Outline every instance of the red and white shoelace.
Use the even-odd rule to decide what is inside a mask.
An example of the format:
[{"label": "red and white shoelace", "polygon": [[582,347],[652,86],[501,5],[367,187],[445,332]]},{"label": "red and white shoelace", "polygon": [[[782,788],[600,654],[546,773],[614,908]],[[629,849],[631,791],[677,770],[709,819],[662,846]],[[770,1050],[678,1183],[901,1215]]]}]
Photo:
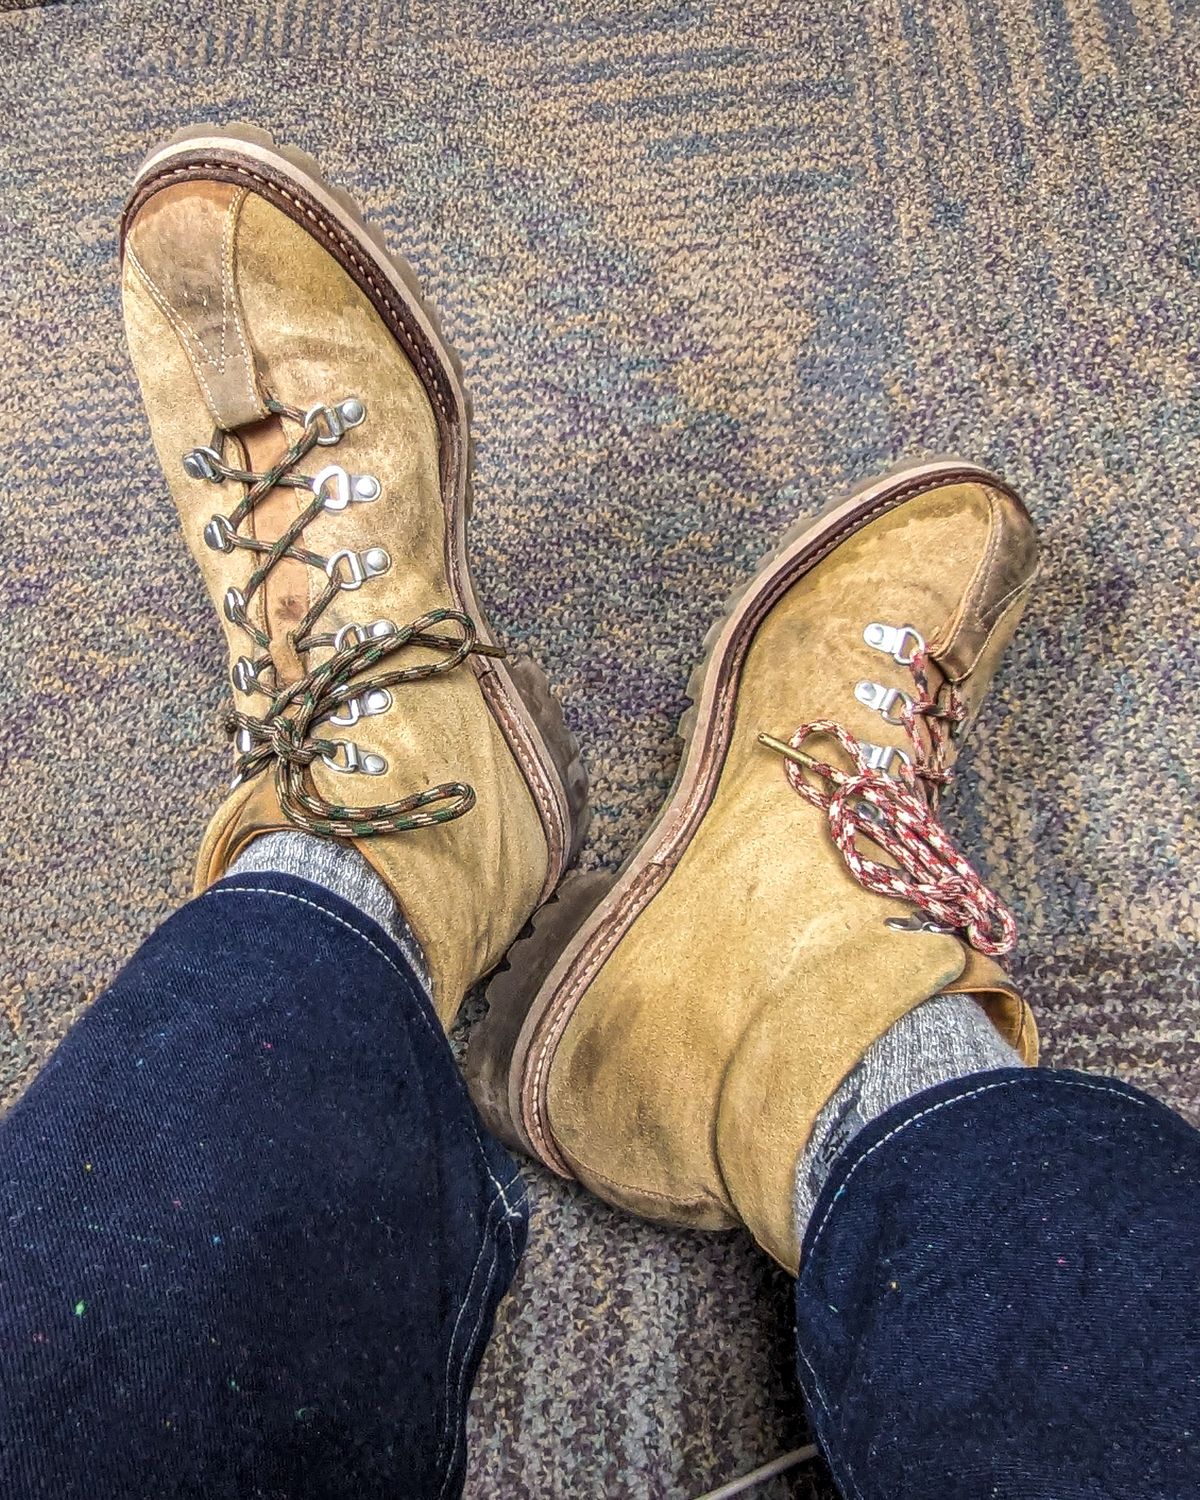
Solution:
[{"label": "red and white shoelace", "polygon": [[[927,652],[922,648],[909,661],[917,692],[904,708],[901,720],[911,743],[911,758],[896,777],[871,765],[862,743],[834,720],[821,720],[801,726],[788,742],[792,750],[804,753],[804,765],[788,759],[784,765],[790,784],[805,800],[827,813],[833,839],[853,876],[866,889],[915,904],[941,926],[964,933],[972,946],[984,954],[998,955],[1012,950],[1018,934],[1012,912],[953,844],[935,813],[940,792],[954,774],[945,763],[950,725],[961,720],[966,712],[950,684],[941,703],[929,693]],[[805,746],[810,739],[823,736],[833,739],[854,762],[851,773],[816,759]],[[887,855],[894,865],[864,855],[857,844],[861,834]],[[919,719],[928,724],[928,747],[918,728]],[[812,774],[828,784],[829,791],[809,779]]]}]

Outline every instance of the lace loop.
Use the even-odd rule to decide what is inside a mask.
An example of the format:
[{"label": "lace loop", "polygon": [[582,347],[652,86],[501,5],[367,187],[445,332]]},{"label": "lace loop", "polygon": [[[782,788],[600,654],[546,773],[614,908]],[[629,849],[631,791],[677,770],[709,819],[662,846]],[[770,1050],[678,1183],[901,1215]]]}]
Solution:
[{"label": "lace loop", "polygon": [[[247,492],[229,516],[214,516],[204,535],[216,551],[249,550],[262,556],[244,589],[231,588],[226,594],[225,613],[230,622],[250,636],[262,655],[240,658],[233,678],[238,691],[266,695],[270,704],[261,716],[233,708],[222,723],[239,748],[234,785],[274,767],[275,787],[283,813],[300,828],[325,836],[357,838],[448,822],[467,813],[477,801],[473,787],[461,781],[444,782],[395,801],[361,806],[327,800],[316,793],[311,770],[318,759],[336,771],[383,772],[387,762],[346,741],[324,737],[318,729],[352,700],[452,671],[473,654],[504,656],[503,650],[480,641],[475,623],[466,613],[448,608],[432,609],[404,628],[369,632],[356,629],[315,636],[314,627],[327,606],[345,587],[358,587],[391,565],[383,548],[368,548],[361,556],[343,549],[327,559],[296,544],[303,530],[327,506],[326,488],[294,470],[313,449],[334,444],[366,417],[362,403],[351,398],[333,405],[316,404],[304,412],[270,399],[267,409],[302,426],[300,434],[274,466],[261,474],[225,462],[225,434],[217,432],[210,447],[194,449],[184,460],[190,477],[247,484]],[[287,557],[324,572],[328,582],[289,638],[297,654],[332,643],[333,655],[294,682],[279,688],[269,634],[253,623],[249,606],[276,566]],[[277,486],[311,490],[313,495],[275,542],[265,542],[237,531],[265,495]],[[353,680],[400,653],[418,648],[434,651],[436,658],[377,672],[367,680]],[[437,627],[458,627],[448,635]]]},{"label": "lace loop", "polygon": [[[965,719],[965,707],[952,684],[946,684],[941,701],[930,693],[927,654],[922,648],[908,662],[917,690],[901,717],[911,745],[911,764],[903,763],[898,777],[871,766],[864,744],[834,720],[820,720],[801,726],[786,745],[765,735],[759,738],[786,757],[785,772],[794,791],[827,814],[833,839],[853,877],[868,890],[913,903],[946,928],[963,932],[972,946],[986,955],[1008,953],[1016,944],[1016,923],[1010,910],[957,849],[935,814],[941,792],[954,776],[946,761],[954,728]],[[853,762],[853,772],[817,759],[805,745],[816,736],[832,739]],[[859,839],[867,839],[893,863],[871,858],[859,848]]]}]

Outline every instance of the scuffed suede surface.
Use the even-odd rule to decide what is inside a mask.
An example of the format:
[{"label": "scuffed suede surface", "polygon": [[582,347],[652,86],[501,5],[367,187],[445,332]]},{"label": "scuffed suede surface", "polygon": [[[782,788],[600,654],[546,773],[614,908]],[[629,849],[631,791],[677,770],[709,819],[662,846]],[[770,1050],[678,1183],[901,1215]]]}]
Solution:
[{"label": "scuffed suede surface", "polygon": [[1067,1071],[998,1070],[930,1090],[873,1121],[846,1149],[819,1200],[806,1239],[796,1298],[802,1380],[813,1404],[820,1438],[847,1500],[958,1500],[1188,1500],[1200,1494],[1200,1312],[1198,1308],[1200,1135],[1173,1112],[1126,1085]]},{"label": "scuffed suede surface", "polygon": [[[319,558],[386,545],[392,565],[363,591],[341,588],[321,612],[314,634],[382,617],[400,626],[454,603],[446,561],[446,507],[439,476],[437,423],[417,370],[364,295],[305,228],[252,192],[243,199],[211,184],[167,189],[161,205],[152,199],[131,223],[123,279],[126,337],[162,465],[169,476],[186,538],[207,581],[216,614],[230,586],[248,591],[257,557],[239,547],[228,555],[208,548],[201,536],[214,511],[236,504],[229,490],[185,475],[178,459],[192,441],[197,408],[229,403],[253,410],[245,380],[223,375],[216,400],[202,361],[195,366],[158,304],[162,297],[177,317],[224,296],[221,267],[232,257],[234,285],[260,379],[282,403],[307,411],[313,400],[355,395],[365,404],[365,419],[337,445],[337,462],[373,475],[382,491],[373,503],[315,515],[303,529],[303,548]],[[395,686],[396,710],[379,718],[363,741],[387,767],[369,788],[322,764],[310,770],[315,794],[332,802],[387,804],[448,779],[485,788],[469,819],[456,819],[432,839],[370,841],[362,846],[392,889],[426,952],[438,1015],[451,1024],[467,988],[499,962],[538,902],[547,873],[547,839],[523,773],[470,668]],[[197,862],[197,884],[210,884],[254,835],[280,825],[279,799],[268,775],[233,789],[207,830]],[[319,569],[292,558],[251,599],[273,641],[284,639],[319,602],[329,581]],[[264,529],[294,521],[293,501],[283,490],[262,502],[279,514],[259,518]],[[283,453],[284,437],[249,455],[253,470],[269,469]],[[198,290],[174,264],[190,228]],[[254,644],[246,630],[226,624],[230,664]],[[190,227],[188,204],[199,197],[199,209]]]},{"label": "scuffed suede surface", "polygon": [[[30,1078],[72,1016],[187,893],[196,846],[230,774],[216,725],[225,696],[219,630],[178,531],[121,343],[115,232],[125,188],[142,154],[181,124],[250,117],[317,154],[415,262],[463,355],[479,419],[474,554],[494,621],[548,665],[590,759],[597,813],[586,861],[614,867],[633,846],[671,780],[685,680],[718,604],[793,519],[903,454],[956,451],[1004,470],[1027,496],[1044,537],[1044,574],[977,730],[951,816],[1022,918],[1021,978],[1036,1003],[1050,1060],[1120,1072],[1196,1116],[1200,881],[1195,848],[1196,523],[1188,486],[1200,438],[1196,308],[1200,22],[1183,0],[1098,0],[1066,7],[1011,0],[782,4],[450,3],[110,0],[0,14],[0,189],[6,221],[0,367],[5,453],[0,835],[7,897],[0,905],[0,1074],[11,1098]],[[658,1233],[531,1169],[533,1238],[476,1390],[469,1494],[690,1497],[800,1440],[785,1283],[741,1237]]]},{"label": "scuffed suede surface", "polygon": [[[996,542],[996,512],[1017,507],[982,485],[941,483],[864,525],[788,589],[760,623],[742,668],[718,786],[686,849],[649,900],[639,895],[636,919],[591,979],[554,1055],[547,1086],[548,1115],[556,1141],[583,1181],[616,1206],[657,1219],[713,1228],[741,1220],[778,1263],[793,1271],[798,1259],[793,1198],[797,1156],[824,1104],[874,1040],[911,1007],[963,980],[966,952],[957,937],[889,929],[896,905],[853,879],[824,819],[793,789],[780,762],[758,743],[763,730],[781,737],[843,705],[849,734],[908,746],[906,732],[853,700],[862,672],[882,673],[863,643],[863,621],[906,620],[932,640],[960,617],[975,585],[981,615],[1030,578],[1033,547],[1026,546],[1017,576],[977,583]],[[1021,1005],[996,1022],[1017,1045],[1025,1020]],[[990,672],[962,684],[967,701],[982,702]],[[910,673],[894,672],[883,680],[914,686]],[[982,964],[971,983],[992,983]]]}]

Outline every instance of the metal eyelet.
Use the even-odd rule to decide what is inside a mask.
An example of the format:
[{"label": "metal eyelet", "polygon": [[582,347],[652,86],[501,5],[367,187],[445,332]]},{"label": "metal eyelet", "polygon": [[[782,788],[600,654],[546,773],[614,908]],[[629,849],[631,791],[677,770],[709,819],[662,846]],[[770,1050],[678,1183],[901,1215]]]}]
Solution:
[{"label": "metal eyelet", "polygon": [[919,913],[914,913],[904,918],[887,918],[884,925],[891,929],[899,931],[918,932],[941,934],[953,934],[957,929],[939,923]]},{"label": "metal eyelet", "polygon": [[183,457],[182,462],[185,473],[192,479],[206,479],[213,482],[221,482],[221,476],[216,468],[223,463],[220,453],[210,446],[201,446],[189,451]]},{"label": "metal eyelet", "polygon": [[368,639],[378,639],[397,633],[397,628],[391,620],[379,619],[365,626],[355,622],[350,622],[339,629],[334,636],[334,651],[344,650],[349,645],[358,646]]},{"label": "metal eyelet", "polygon": [[204,529],[203,536],[206,545],[212,550],[223,553],[230,553],[234,548],[234,535],[232,527],[227,517],[218,514],[213,516]]},{"label": "metal eyelet", "polygon": [[239,624],[245,614],[246,606],[246,600],[244,594],[234,586],[226,591],[223,602],[223,610],[225,617],[230,623]]},{"label": "metal eyelet", "polygon": [[341,740],[335,743],[335,750],[333,754],[323,754],[320,759],[331,769],[341,773],[359,773],[371,775],[381,775],[387,771],[387,761],[383,756],[369,752],[364,752],[353,742]]},{"label": "metal eyelet", "polygon": [[247,729],[243,728],[238,730],[234,738],[235,748],[239,754],[249,754],[255,747],[255,742],[251,732]]},{"label": "metal eyelet", "polygon": [[351,502],[369,502],[378,498],[381,492],[380,482],[371,474],[350,474],[340,465],[328,465],[310,480],[313,493],[321,498],[325,511],[340,512],[346,509]]},{"label": "metal eyelet", "polygon": [[365,405],[357,398],[351,397],[332,405],[318,403],[307,410],[304,415],[304,425],[306,429],[324,424],[325,432],[317,434],[317,443],[322,446],[330,446],[340,441],[347,429],[359,425],[366,417]]},{"label": "metal eyelet", "polygon": [[888,775],[892,774],[892,766],[897,757],[907,766],[911,766],[911,758],[905,751],[891,745],[878,745],[865,741],[859,743],[868,769],[878,770]]},{"label": "metal eyelet", "polygon": [[362,718],[372,717],[386,712],[392,705],[392,695],[387,689],[368,689],[368,690],[343,702],[340,712],[330,716],[328,722],[343,727],[350,727]]},{"label": "metal eyelet", "polygon": [[[910,665],[917,654],[924,651],[926,643],[920,632],[910,625],[894,626],[878,623],[871,623],[863,630],[863,638],[866,644],[889,655],[900,665]],[[905,651],[906,645],[911,643],[911,650]]]},{"label": "metal eyelet", "polygon": [[[340,550],[327,559],[325,566],[328,576],[344,590],[356,590],[367,580],[385,573],[391,566],[390,556],[384,548],[373,547],[361,553],[348,549]],[[342,577],[339,565],[344,562],[349,572],[349,577]]]},{"label": "metal eyelet", "polygon": [[913,700],[901,690],[867,680],[860,680],[854,690],[857,701],[879,713],[887,723],[898,726],[904,723],[906,711],[912,710]]},{"label": "metal eyelet", "polygon": [[245,656],[241,656],[232,668],[231,677],[234,688],[243,693],[251,693],[258,687],[257,674],[253,661]]}]

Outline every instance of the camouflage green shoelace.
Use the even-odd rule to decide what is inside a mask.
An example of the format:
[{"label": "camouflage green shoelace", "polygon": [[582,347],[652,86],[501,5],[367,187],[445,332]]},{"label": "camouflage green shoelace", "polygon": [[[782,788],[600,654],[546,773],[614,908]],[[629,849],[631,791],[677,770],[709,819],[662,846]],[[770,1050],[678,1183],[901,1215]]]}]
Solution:
[{"label": "camouflage green shoelace", "polygon": [[[479,640],[476,624],[462,611],[438,607],[399,630],[384,620],[369,628],[347,627],[335,634],[313,634],[321,615],[343,588],[354,588],[390,565],[390,560],[367,573],[359,556],[344,550],[327,559],[298,545],[304,529],[324,508],[345,508],[353,478],[335,467],[322,471],[334,483],[334,495],[326,494],[326,484],[297,473],[297,465],[318,446],[332,445],[366,416],[362,403],[352,398],[331,406],[317,406],[305,412],[270,399],[266,404],[271,413],[301,425],[301,434],[271,469],[259,474],[224,462],[224,433],[184,457],[188,474],[220,483],[233,480],[249,488],[230,516],[214,516],[205,531],[205,542],[216,551],[248,550],[263,556],[243,591],[231,587],[224,599],[225,618],[251,637],[260,655],[239,660],[233,676],[236,688],[265,695],[270,704],[260,716],[233,708],[222,723],[239,748],[234,786],[274,765],[276,789],[283,812],[296,826],[316,834],[350,839],[449,822],[469,812],[476,802],[474,788],[460,781],[442,783],[394,802],[360,806],[330,801],[317,794],[309,769],[318,758],[337,771],[379,771],[380,756],[362,756],[355,744],[316,733],[322,723],[347,706],[392,689],[454,670],[471,654],[504,656],[503,650]],[[263,675],[275,676],[270,636],[250,619],[250,603],[279,562],[288,557],[323,571],[330,580],[289,638],[297,654],[332,646],[334,655],[293,683],[279,688],[263,683]],[[313,497],[275,542],[239,535],[239,528],[267,493],[278,486],[312,490]],[[443,659],[385,671],[367,681],[354,681],[357,675],[412,646],[444,652]],[[437,633],[436,626],[450,623],[458,633]],[[366,557],[387,558],[381,549],[370,549]]]}]

